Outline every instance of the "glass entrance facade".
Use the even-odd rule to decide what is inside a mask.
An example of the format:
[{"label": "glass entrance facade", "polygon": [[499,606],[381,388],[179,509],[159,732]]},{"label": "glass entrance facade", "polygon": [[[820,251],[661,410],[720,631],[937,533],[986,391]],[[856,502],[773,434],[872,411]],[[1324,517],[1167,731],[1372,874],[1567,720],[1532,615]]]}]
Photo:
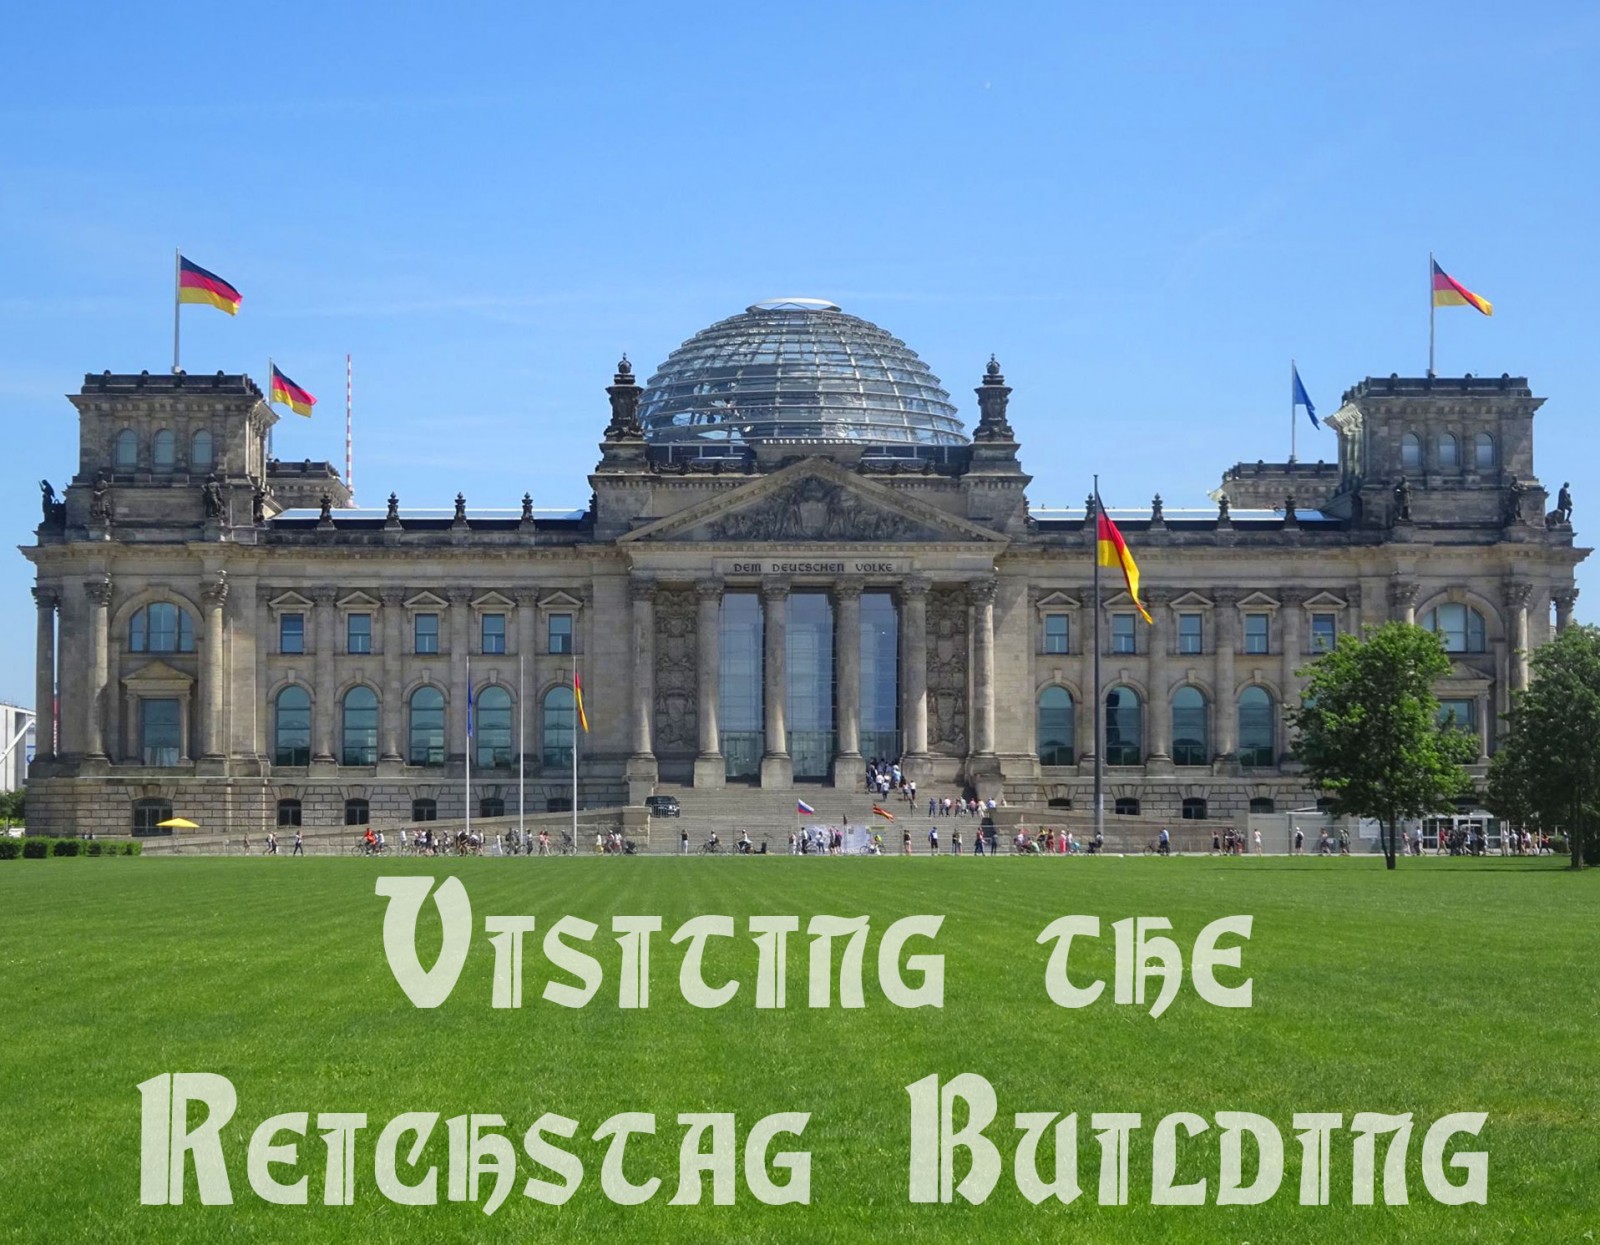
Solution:
[{"label": "glass entrance facade", "polygon": [[869,591],[862,594],[860,631],[861,693],[860,750],[864,758],[892,761],[901,755],[899,708],[899,617],[895,599],[889,592]]},{"label": "glass entrance facade", "polygon": [[786,722],[788,730],[788,745],[795,779],[822,779],[830,776],[834,749],[834,640],[832,600],[825,591],[794,592],[789,596],[786,635]]},{"label": "glass entrance facade", "polygon": [[719,619],[719,709],[720,747],[725,759],[725,772],[728,779],[752,779],[758,777],[764,748],[763,659],[763,607],[758,593],[729,591],[723,595]]}]

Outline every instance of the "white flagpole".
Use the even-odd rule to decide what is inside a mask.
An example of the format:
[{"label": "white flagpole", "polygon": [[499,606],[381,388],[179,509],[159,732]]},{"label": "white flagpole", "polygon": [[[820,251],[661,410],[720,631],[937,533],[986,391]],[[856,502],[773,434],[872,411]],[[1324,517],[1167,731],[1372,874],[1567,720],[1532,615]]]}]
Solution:
[{"label": "white flagpole", "polygon": [[351,504],[356,503],[353,487],[353,442],[352,433],[353,385],[352,356],[347,352],[346,420],[346,485],[350,495]]},{"label": "white flagpole", "polygon": [[1296,362],[1291,358],[1291,452],[1289,460],[1291,464],[1296,463],[1297,449],[1297,417],[1295,383],[1297,373]]},{"label": "white flagpole", "polygon": [[181,248],[175,248],[174,323],[173,373],[177,374],[180,370],[180,324],[181,292],[181,267],[182,263]]},{"label": "white flagpole", "polygon": [[574,652],[571,664],[573,693],[574,699],[572,726],[572,836],[575,852],[578,850],[578,739],[580,723],[577,708],[578,686],[576,682],[576,665]]},{"label": "white flagpole", "polygon": [[518,765],[518,827],[519,837],[525,835],[524,818],[525,812],[525,656],[519,650],[518,679],[518,720],[517,743]]},{"label": "white flagpole", "polygon": [[471,834],[471,757],[473,742],[472,703],[470,665],[470,650],[466,658],[467,705],[466,710],[466,735],[464,760],[465,792],[465,833]]}]

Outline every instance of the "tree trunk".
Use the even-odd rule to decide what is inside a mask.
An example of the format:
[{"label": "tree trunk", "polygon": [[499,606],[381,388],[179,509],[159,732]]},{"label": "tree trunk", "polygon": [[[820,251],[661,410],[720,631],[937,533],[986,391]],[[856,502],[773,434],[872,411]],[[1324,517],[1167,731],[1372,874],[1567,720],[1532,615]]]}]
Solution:
[{"label": "tree trunk", "polygon": [[1581,821],[1581,810],[1576,804],[1573,809],[1568,836],[1571,864],[1572,870],[1581,870],[1585,867],[1583,859],[1583,829]]},{"label": "tree trunk", "polygon": [[1393,814],[1380,822],[1380,837],[1385,856],[1386,869],[1391,870],[1396,869],[1396,855],[1394,838],[1395,834],[1395,820]]}]

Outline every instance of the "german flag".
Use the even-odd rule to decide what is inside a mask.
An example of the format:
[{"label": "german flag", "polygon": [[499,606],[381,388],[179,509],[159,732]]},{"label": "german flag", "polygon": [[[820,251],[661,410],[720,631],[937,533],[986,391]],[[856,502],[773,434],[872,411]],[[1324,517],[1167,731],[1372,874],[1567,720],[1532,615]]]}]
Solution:
[{"label": "german flag", "polygon": [[895,820],[894,814],[883,808],[877,804],[872,804],[872,813],[889,821]]},{"label": "german flag", "polygon": [[317,399],[307,391],[285,376],[274,363],[271,368],[271,401],[289,406],[291,410],[302,416],[310,417]]},{"label": "german flag", "polygon": [[1431,260],[1432,270],[1432,292],[1433,306],[1471,306],[1487,317],[1493,315],[1492,303],[1471,291],[1444,272],[1437,262]]},{"label": "german flag", "polygon": [[588,733],[590,729],[584,707],[580,676],[574,671],[573,678],[573,686],[578,720],[584,732]]},{"label": "german flag", "polygon": [[179,255],[178,302],[183,303],[197,303],[210,305],[231,315],[236,314],[242,301],[242,296],[236,288],[215,274]]},{"label": "german flag", "polygon": [[1097,495],[1096,499],[1097,519],[1097,556],[1099,565],[1107,567],[1118,566],[1122,570],[1127,590],[1140,614],[1148,624],[1154,622],[1139,597],[1140,571],[1119,530],[1106,513]]}]

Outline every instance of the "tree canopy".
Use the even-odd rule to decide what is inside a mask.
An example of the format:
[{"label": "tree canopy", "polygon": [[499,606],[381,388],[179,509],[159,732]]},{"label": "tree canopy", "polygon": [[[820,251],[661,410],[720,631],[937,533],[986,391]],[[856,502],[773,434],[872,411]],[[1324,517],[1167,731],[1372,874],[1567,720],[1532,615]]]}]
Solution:
[{"label": "tree canopy", "polygon": [[1450,661],[1438,636],[1415,626],[1396,622],[1368,631],[1363,637],[1343,636],[1334,649],[1311,661],[1301,708],[1288,710],[1289,721],[1299,734],[1293,749],[1313,784],[1331,795],[1333,813],[1379,819],[1387,867],[1396,867],[1396,825],[1401,819],[1453,810],[1453,799],[1471,789],[1471,779],[1462,767],[1479,753],[1475,737],[1448,724],[1442,726],[1433,684],[1451,671]]},{"label": "tree canopy", "polygon": [[1573,867],[1582,868],[1587,854],[1590,864],[1600,857],[1600,841],[1594,830],[1600,822],[1600,628],[1572,625],[1534,653],[1530,660],[1530,685],[1515,696],[1508,718],[1509,725],[1489,769],[1488,808],[1518,825],[1536,825],[1544,832],[1566,831]]}]

